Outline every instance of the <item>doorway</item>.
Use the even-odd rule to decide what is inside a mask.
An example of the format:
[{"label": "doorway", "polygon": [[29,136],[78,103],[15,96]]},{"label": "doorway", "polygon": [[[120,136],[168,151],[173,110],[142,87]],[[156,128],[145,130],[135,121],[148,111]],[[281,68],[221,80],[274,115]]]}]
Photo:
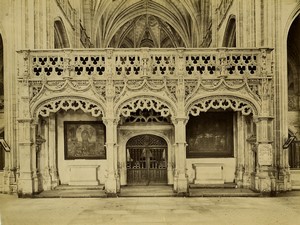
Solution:
[{"label": "doorway", "polygon": [[139,135],[130,139],[127,143],[126,148],[127,150],[126,155],[127,177],[127,185],[156,185],[160,184],[162,185],[167,184],[167,145],[166,141],[162,138],[158,136],[154,135]]}]

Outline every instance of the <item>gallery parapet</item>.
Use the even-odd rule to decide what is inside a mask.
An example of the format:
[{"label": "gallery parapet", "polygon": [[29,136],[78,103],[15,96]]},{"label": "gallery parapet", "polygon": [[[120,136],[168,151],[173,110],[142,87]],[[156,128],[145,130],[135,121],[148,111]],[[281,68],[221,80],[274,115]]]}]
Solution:
[{"label": "gallery parapet", "polygon": [[111,76],[114,79],[140,79],[146,76],[154,79],[165,78],[178,78],[178,76],[184,76],[184,78],[202,78],[213,79],[223,77],[233,78],[272,77],[272,49],[268,48],[220,48],[194,49],[188,48],[166,49],[141,48],[137,49],[120,49],[108,48],[106,49],[72,49],[50,50],[31,50],[21,51],[18,53],[23,54],[23,73],[20,73],[20,77],[38,80],[42,78],[53,80],[70,78],[73,79],[84,79],[91,77],[94,79],[106,79]]}]

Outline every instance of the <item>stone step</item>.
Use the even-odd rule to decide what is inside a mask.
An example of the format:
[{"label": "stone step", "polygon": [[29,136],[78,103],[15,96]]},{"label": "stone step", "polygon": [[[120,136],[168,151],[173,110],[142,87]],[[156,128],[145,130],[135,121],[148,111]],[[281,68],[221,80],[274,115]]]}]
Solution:
[{"label": "stone step", "polygon": [[[104,190],[104,186],[73,186],[61,185],[54,190],[44,191],[34,196],[36,198],[104,198],[108,197]],[[228,188],[234,186],[229,184],[224,188],[217,187],[211,188],[206,188],[202,186],[200,188],[196,188],[192,185],[193,188],[190,188],[187,197],[258,197],[262,195],[252,191],[248,189],[232,188]],[[120,192],[115,196],[122,197],[175,197],[179,195],[173,191],[173,186],[166,186],[168,185],[160,186],[155,185],[153,186],[122,186]]]},{"label": "stone step", "polygon": [[60,185],[56,187],[55,188],[54,190],[104,190],[104,185]]},{"label": "stone step", "polygon": [[121,190],[119,194],[117,195],[120,197],[173,197],[177,195],[177,194],[173,192],[173,187],[171,186],[163,185],[161,186],[155,185],[151,186],[127,186],[121,187]]},{"label": "stone step", "polygon": [[200,189],[190,189],[189,192],[189,196],[192,197],[258,197],[262,196],[261,193],[257,193],[252,191],[248,189],[241,189],[237,188],[231,189],[227,188],[223,189],[219,188],[202,188]]},{"label": "stone step", "polygon": [[56,190],[44,191],[34,196],[36,198],[102,198],[107,197],[107,196],[104,190],[80,190],[71,189],[67,190]]},{"label": "stone step", "polygon": [[222,184],[189,184],[189,188],[192,189],[199,189],[204,188],[208,189],[212,188],[210,189],[218,188],[225,189],[230,188],[228,189],[233,188],[231,189],[236,188],[236,184],[234,183],[226,183]]}]

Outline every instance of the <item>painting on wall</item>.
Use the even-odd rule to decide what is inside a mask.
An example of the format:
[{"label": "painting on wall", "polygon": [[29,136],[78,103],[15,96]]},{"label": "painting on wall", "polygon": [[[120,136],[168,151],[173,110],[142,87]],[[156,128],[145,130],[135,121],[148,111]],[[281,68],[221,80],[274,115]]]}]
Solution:
[{"label": "painting on wall", "polygon": [[187,149],[187,158],[200,158],[204,157],[208,158],[221,157],[233,157],[234,152],[233,149],[233,112],[210,112],[202,113],[198,116],[195,117],[191,116],[188,123],[186,127]]},{"label": "painting on wall", "polygon": [[64,121],[64,129],[65,151],[65,159],[69,160],[76,159],[106,159],[105,140],[105,126],[102,122],[96,121]]}]

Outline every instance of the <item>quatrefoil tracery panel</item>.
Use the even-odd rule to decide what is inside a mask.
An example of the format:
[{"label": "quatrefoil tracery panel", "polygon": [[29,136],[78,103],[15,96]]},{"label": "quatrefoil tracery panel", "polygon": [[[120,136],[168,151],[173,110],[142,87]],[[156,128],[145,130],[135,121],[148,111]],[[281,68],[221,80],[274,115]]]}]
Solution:
[{"label": "quatrefoil tracery panel", "polygon": [[227,109],[231,109],[235,111],[241,111],[243,115],[249,115],[252,113],[257,115],[256,110],[254,106],[246,101],[236,98],[212,98],[214,99],[208,98],[210,99],[203,99],[196,103],[190,108],[189,113],[194,116],[198,116],[201,112],[205,112],[209,110],[210,109],[222,109],[226,110]]},{"label": "quatrefoil tracery panel", "polygon": [[71,109],[75,111],[80,109],[84,112],[89,113],[91,113],[93,117],[98,117],[102,115],[103,115],[103,111],[101,107],[96,103],[92,101],[85,99],[75,98],[77,99],[55,99],[43,104],[39,107],[37,111],[38,115],[40,115],[44,117],[48,117],[50,113],[55,113],[62,109],[62,110],[66,111]]},{"label": "quatrefoil tracery panel", "polygon": [[129,117],[131,116],[139,110],[143,110],[145,109],[150,110],[152,109],[157,112],[161,114],[159,115],[163,117],[168,117],[171,113],[169,107],[164,103],[156,99],[135,99],[137,100],[133,100],[127,103],[121,107],[120,114],[125,117]]}]

